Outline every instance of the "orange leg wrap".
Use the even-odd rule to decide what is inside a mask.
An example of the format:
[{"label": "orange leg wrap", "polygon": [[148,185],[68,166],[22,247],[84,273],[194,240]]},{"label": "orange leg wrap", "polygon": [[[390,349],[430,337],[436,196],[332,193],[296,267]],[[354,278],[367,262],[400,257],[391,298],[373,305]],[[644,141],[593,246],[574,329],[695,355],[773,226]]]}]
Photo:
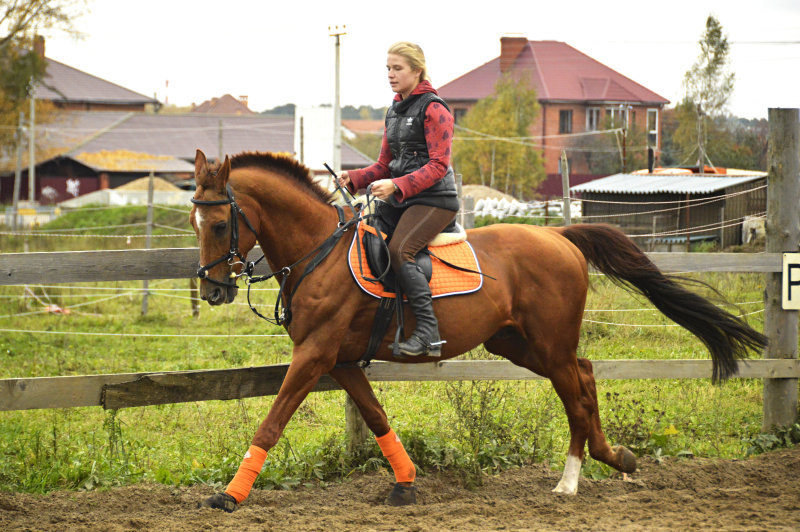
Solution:
[{"label": "orange leg wrap", "polygon": [[384,456],[387,458],[395,474],[396,482],[405,482],[410,483],[414,481],[416,474],[415,467],[404,448],[399,438],[392,429],[386,435],[375,438],[380,447]]},{"label": "orange leg wrap", "polygon": [[252,444],[246,453],[238,470],[234,477],[224,492],[235,498],[238,504],[246,499],[267,457],[267,451]]}]

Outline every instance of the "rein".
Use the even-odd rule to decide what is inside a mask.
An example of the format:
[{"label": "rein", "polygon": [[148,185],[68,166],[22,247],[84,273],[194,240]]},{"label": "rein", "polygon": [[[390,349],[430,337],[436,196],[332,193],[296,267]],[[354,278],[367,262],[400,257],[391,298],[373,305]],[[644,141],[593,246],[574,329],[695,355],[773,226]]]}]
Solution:
[{"label": "rein", "polygon": [[[270,323],[280,326],[288,326],[291,321],[291,302],[302,281],[328,256],[345,233],[353,226],[359,223],[361,218],[354,209],[355,215],[349,220],[345,220],[344,211],[339,205],[333,205],[337,210],[339,221],[337,228],[328,238],[301,258],[292,264],[282,268],[278,271],[262,276],[252,276],[252,268],[256,263],[248,263],[244,274],[248,288],[247,297],[250,308],[257,316]],[[274,318],[269,318],[261,314],[250,301],[250,288],[252,284],[267,280],[281,274],[280,286],[274,309]],[[309,263],[293,288],[284,301],[284,289],[286,281],[294,268],[300,263],[311,258]]]}]

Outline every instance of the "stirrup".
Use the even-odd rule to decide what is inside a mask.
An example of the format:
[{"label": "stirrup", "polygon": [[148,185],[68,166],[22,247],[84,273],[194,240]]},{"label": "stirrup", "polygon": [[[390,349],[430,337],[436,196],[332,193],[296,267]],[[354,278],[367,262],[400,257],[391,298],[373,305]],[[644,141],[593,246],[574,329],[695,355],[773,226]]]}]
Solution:
[{"label": "stirrup", "polygon": [[427,342],[415,333],[412,333],[410,337],[404,342],[414,341],[418,343],[422,350],[419,352],[402,351],[400,347],[401,343],[399,341],[391,346],[395,357],[400,358],[423,356],[428,356],[436,358],[441,357],[441,346],[447,342],[445,340],[441,340],[434,342]]}]

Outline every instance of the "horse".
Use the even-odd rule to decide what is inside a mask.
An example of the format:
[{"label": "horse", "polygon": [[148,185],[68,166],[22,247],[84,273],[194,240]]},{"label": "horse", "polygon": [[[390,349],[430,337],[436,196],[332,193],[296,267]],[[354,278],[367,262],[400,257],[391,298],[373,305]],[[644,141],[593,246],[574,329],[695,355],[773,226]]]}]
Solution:
[{"label": "horse", "polygon": [[[416,502],[413,463],[395,434],[362,369],[357,364],[368,343],[378,300],[358,290],[346,262],[348,246],[340,241],[328,246],[328,255],[310,270],[312,252],[358,215],[334,205],[332,195],[314,182],[308,168],[288,157],[251,151],[210,164],[199,149],[195,161],[196,188],[190,220],[199,241],[201,298],[213,306],[232,302],[237,294],[236,278],[244,271],[243,257],[258,243],[281,286],[279,294],[291,313],[286,329],[293,344],[291,363],[276,399],[257,431],[240,467],[227,489],[201,502],[201,506],[233,511],[247,496],[270,450],[277,442],[290,418],[325,373],[329,374],[353,400],[395,473],[395,483],[385,503],[398,506]],[[553,492],[575,495],[586,445],[591,457],[627,474],[636,471],[636,457],[628,448],[610,445],[602,431],[591,361],[576,356],[589,281],[588,264],[628,290],[642,293],[665,315],[701,339],[712,357],[712,384],[737,374],[737,361],[766,346],[767,337],[688,288],[682,278],[664,275],[622,231],[604,224],[577,224],[560,228],[517,224],[499,224],[468,230],[467,237],[487,278],[481,290],[468,294],[436,299],[434,305],[444,343],[440,358],[410,357],[399,362],[422,363],[450,359],[482,345],[487,351],[550,380],[565,409],[570,432],[565,468]],[[375,357],[391,362],[391,326]],[[405,323],[414,327],[413,315],[406,311]]]}]

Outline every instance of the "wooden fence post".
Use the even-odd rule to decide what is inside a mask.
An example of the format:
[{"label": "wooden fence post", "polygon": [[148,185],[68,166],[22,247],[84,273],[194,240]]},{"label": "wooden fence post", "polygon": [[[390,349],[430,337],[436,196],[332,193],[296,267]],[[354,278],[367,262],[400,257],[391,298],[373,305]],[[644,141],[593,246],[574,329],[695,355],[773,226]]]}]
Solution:
[{"label": "wooden fence post", "polygon": [[569,166],[566,151],[562,149],[561,158],[562,195],[563,201],[563,211],[564,225],[567,226],[571,225],[570,187],[569,182]]},{"label": "wooden fence post", "polygon": [[[800,215],[798,207],[800,192],[800,109],[772,109],[768,111],[769,125],[767,214],[766,225],[766,253],[798,252],[800,244]],[[798,359],[798,311],[783,310],[781,303],[781,273],[766,273],[764,334],[770,339],[763,358],[772,359]],[[765,432],[775,427],[785,427],[794,423],[797,417],[798,397],[798,379],[783,378],[779,379],[765,379],[763,404],[764,414],[762,427]]]},{"label": "wooden fence post", "polygon": [[[151,249],[151,237],[153,229],[153,212],[154,190],[154,173],[151,169],[149,176],[148,186],[147,207],[146,230],[145,249]],[[148,312],[149,283],[148,279],[143,281],[142,315],[145,316]]]},{"label": "wooden fence post", "polygon": [[347,452],[352,454],[356,451],[367,441],[370,431],[363,419],[357,406],[350,396],[346,394],[345,413],[345,418],[347,441]]},{"label": "wooden fence post", "polygon": [[189,288],[191,309],[192,317],[196,318],[199,317],[200,311],[198,302],[199,298],[198,281],[196,277],[192,277],[189,281]]},{"label": "wooden fence post", "polygon": [[475,199],[471,196],[467,196],[463,198],[463,222],[462,226],[466,229],[470,229],[474,228],[475,220]]}]

